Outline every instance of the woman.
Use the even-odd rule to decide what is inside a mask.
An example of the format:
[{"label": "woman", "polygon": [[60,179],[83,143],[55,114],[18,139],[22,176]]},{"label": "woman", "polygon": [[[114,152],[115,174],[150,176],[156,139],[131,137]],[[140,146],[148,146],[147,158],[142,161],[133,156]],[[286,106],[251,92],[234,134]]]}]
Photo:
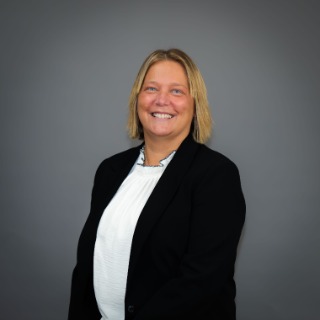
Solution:
[{"label": "woman", "polygon": [[211,129],[211,120],[204,81],[194,62],[183,52],[177,49],[166,50],[158,50],[150,54],[144,62],[137,76],[130,95],[128,128],[130,137],[143,140],[142,145],[123,152],[103,161],[96,173],[92,195],[91,210],[79,240],[77,263],[73,273],[69,320],[102,319],[120,320],[185,319],[203,319],[228,320],[235,319],[235,284],[233,278],[237,247],[245,215],[245,205],[237,167],[224,156],[208,148],[203,144],[209,137]]}]

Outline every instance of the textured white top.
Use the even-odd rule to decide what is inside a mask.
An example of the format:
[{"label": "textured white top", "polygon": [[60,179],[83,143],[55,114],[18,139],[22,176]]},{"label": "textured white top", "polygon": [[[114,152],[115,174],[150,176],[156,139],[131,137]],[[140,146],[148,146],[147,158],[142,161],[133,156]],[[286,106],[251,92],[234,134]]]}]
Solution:
[{"label": "textured white top", "polygon": [[137,221],[144,206],[166,167],[172,158],[175,152],[171,153],[168,157],[160,161],[160,165],[155,167],[147,166],[143,166],[144,160],[144,154],[142,149],[138,158],[130,173],[123,182],[117,192],[104,211],[98,227],[94,253],[94,286],[95,294],[99,310],[102,316],[101,320],[124,320],[125,314],[125,298],[126,284],[132,240]]}]

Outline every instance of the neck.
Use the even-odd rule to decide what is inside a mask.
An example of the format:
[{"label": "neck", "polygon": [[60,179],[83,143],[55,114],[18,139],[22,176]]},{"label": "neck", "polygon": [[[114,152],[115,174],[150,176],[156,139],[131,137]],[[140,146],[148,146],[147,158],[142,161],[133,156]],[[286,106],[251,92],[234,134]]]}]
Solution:
[{"label": "neck", "polygon": [[149,139],[145,136],[145,145],[144,149],[145,161],[145,165],[151,166],[155,166],[159,165],[161,160],[165,158],[172,152],[178,149],[182,141],[174,142],[171,140],[168,141],[164,139],[157,139],[156,141],[153,139]]}]

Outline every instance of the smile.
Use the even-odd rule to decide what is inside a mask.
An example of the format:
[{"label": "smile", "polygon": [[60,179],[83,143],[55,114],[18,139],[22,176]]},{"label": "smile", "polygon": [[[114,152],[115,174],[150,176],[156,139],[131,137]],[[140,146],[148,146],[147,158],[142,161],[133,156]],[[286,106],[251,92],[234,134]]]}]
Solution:
[{"label": "smile", "polygon": [[173,118],[173,115],[162,113],[151,113],[152,116],[156,118],[165,119],[169,119]]}]

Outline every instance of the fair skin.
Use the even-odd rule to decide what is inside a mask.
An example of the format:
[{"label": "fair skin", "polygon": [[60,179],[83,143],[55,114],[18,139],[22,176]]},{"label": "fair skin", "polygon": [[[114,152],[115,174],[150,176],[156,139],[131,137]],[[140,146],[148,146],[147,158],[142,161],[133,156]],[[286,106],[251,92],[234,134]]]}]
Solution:
[{"label": "fair skin", "polygon": [[194,114],[194,100],[190,94],[188,83],[184,68],[179,63],[172,61],[161,61],[152,65],[148,71],[138,97],[137,109],[139,118],[143,128],[145,144],[145,165],[159,165],[159,161],[164,158],[172,151],[176,150],[189,133]]}]

